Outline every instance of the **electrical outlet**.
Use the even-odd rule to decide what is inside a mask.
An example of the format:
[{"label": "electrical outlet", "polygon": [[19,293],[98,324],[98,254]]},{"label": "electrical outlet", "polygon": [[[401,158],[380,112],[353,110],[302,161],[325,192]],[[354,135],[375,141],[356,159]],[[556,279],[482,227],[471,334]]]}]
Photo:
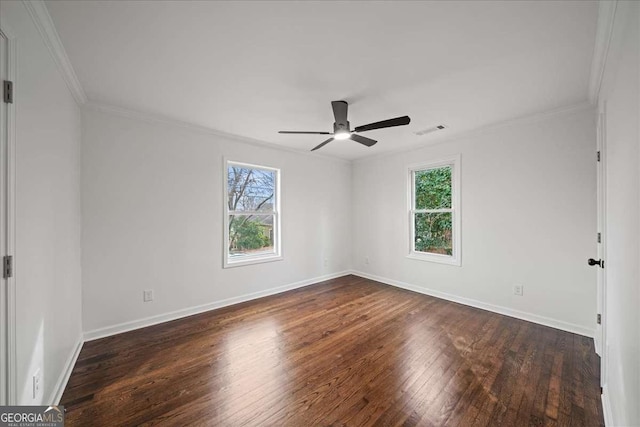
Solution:
[{"label": "electrical outlet", "polygon": [[368,265],[369,263],[369,257],[367,256],[364,261],[366,262],[364,263]]},{"label": "electrical outlet", "polygon": [[523,296],[524,286],[524,285],[517,284],[513,286],[513,294],[519,296]]},{"label": "electrical outlet", "polygon": [[41,373],[40,369],[37,369],[32,378],[33,391],[32,392],[32,398],[35,400],[39,396],[41,387]]},{"label": "electrical outlet", "polygon": [[154,295],[153,290],[144,290],[143,293],[143,302],[148,302],[153,301],[154,297]]}]

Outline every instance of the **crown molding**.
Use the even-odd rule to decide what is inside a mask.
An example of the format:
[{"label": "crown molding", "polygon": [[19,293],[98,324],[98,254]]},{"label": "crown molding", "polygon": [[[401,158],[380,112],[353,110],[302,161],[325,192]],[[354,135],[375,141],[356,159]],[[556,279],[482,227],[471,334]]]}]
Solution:
[{"label": "crown molding", "polygon": [[496,122],[452,135],[442,139],[436,140],[430,143],[424,141],[394,150],[388,151],[359,158],[352,161],[355,163],[370,160],[388,155],[414,151],[456,141],[502,128],[517,125],[529,124],[556,117],[575,113],[581,111],[595,108],[593,104],[587,100],[579,103],[522,116]]},{"label": "crown molding", "polygon": [[475,135],[505,127],[521,124],[534,123],[543,120],[594,108],[593,104],[587,101],[567,106],[518,117],[494,123],[456,134],[446,138],[427,144],[423,142],[405,147],[351,160],[293,148],[252,138],[220,131],[216,129],[187,122],[157,114],[144,112],[100,102],[89,101],[82,105],[84,110],[100,112],[149,123],[159,123],[188,130],[194,132],[212,135],[253,145],[332,161],[336,161],[346,164],[351,164],[372,159],[400,153],[413,151],[470,137]]},{"label": "crown molding", "polygon": [[78,105],[83,105],[88,101],[85,93],[73,68],[57,32],[51,17],[43,0],[23,0],[23,3],[31,17],[41,36],[44,43],[50,52],[64,79],[71,93]]},{"label": "crown molding", "polygon": [[600,0],[599,4],[597,26],[595,43],[591,67],[591,71],[589,85],[589,101],[593,104],[597,103],[607,60],[613,30],[617,4],[617,0]]},{"label": "crown molding", "polygon": [[346,164],[351,164],[351,160],[304,150],[289,147],[252,138],[220,131],[212,128],[183,121],[158,114],[145,112],[93,101],[89,101],[82,106],[84,110],[91,111],[96,111],[119,116],[149,123],[159,123],[188,130],[194,132],[212,135],[223,138],[265,148],[294,153],[300,155],[323,159]]}]

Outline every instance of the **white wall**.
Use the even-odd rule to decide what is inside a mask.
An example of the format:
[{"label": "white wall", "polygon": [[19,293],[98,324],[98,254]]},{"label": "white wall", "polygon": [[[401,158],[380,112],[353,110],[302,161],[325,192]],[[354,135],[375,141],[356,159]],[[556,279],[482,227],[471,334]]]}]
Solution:
[{"label": "white wall", "polygon": [[[509,125],[422,149],[349,163],[262,147],[215,135],[88,109],[83,112],[82,187],[80,183],[80,113],[22,2],[1,2],[1,15],[18,38],[19,77],[16,83],[17,136],[17,240],[16,244],[18,395],[20,404],[48,403],[81,334],[83,317],[85,331],[113,331],[169,313],[241,297],[342,272],[352,267],[364,273],[412,285],[419,289],[463,298],[584,333],[592,331],[595,313],[595,273],[584,261],[595,254],[595,133],[594,112],[590,109]],[[635,402],[640,399],[638,291],[640,252],[638,245],[640,187],[638,137],[638,6],[622,3],[601,99],[608,105],[608,238],[609,334],[610,375],[608,387],[616,424],[637,423],[640,418]],[[283,261],[222,269],[222,156],[235,160],[282,168]],[[406,165],[462,153],[462,268],[407,259]],[[31,376],[38,367],[43,372],[43,391],[31,399]],[[142,303],[142,290],[155,290],[155,302]],[[512,296],[514,283],[525,285],[524,297]]]},{"label": "white wall", "polygon": [[[534,120],[522,121],[444,143],[393,155],[356,161],[353,170],[353,266],[357,271],[413,286],[417,289],[450,297],[470,299],[472,303],[496,310],[529,313],[528,318],[590,335],[595,327],[596,291],[595,270],[587,266],[586,260],[595,253],[596,216],[595,117],[594,110],[590,108]],[[433,160],[461,153],[462,267],[438,264],[408,258],[407,165]],[[513,296],[513,284],[524,284],[524,297]]]},{"label": "white wall", "polygon": [[[14,87],[15,91],[17,163],[16,236],[15,262],[17,329],[17,391],[18,403],[23,405],[49,403],[67,363],[81,337],[80,194],[79,178],[80,166],[81,114],[39,33],[22,2],[1,1],[0,8],[1,21],[10,25],[10,30],[17,39],[17,77]],[[39,368],[42,374],[42,387],[39,395],[32,400],[32,374]]]},{"label": "white wall", "polygon": [[[159,122],[148,122],[87,108],[83,113],[82,191],[83,223],[83,299],[85,332],[129,322],[108,332],[146,323],[143,319],[258,292],[347,270],[350,265],[350,166],[347,162],[268,148]],[[222,192],[223,156],[231,160],[281,168],[283,261],[223,269],[223,197]],[[143,289],[155,289],[154,302],[142,303]]]},{"label": "white wall", "polygon": [[608,377],[604,397],[610,404],[612,425],[640,425],[640,317],[637,310],[640,305],[640,147],[640,72],[639,61],[640,41],[639,26],[640,4],[636,2],[618,2],[613,33],[599,100],[600,110],[606,105],[606,145],[605,156],[607,172],[606,177],[607,196],[606,201],[607,218],[605,232],[607,248],[605,269],[607,296],[606,324],[607,332],[607,365]]}]

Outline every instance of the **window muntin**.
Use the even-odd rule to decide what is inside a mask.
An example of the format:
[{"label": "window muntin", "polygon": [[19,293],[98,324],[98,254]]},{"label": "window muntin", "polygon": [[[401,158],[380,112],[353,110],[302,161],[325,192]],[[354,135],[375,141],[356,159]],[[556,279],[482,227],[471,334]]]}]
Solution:
[{"label": "window muntin", "polygon": [[410,240],[409,257],[423,260],[460,265],[460,228],[459,195],[459,156],[453,158],[409,168],[410,201],[409,205],[410,221]]},{"label": "window muntin", "polygon": [[227,161],[225,177],[225,235],[224,266],[227,267],[281,259],[280,240],[279,185],[280,171],[274,168],[237,162]]}]

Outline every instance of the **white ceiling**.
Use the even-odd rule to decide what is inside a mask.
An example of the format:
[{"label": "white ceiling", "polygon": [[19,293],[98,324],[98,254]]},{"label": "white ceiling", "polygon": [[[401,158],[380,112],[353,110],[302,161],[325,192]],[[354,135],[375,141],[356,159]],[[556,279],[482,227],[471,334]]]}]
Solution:
[{"label": "white ceiling", "polygon": [[[595,38],[598,6],[596,2],[575,1],[353,2],[286,2],[52,1],[46,3],[73,66],[90,101],[156,114],[233,134],[305,150],[323,141],[323,136],[292,136],[276,134],[280,129],[332,131],[333,117],[329,101],[343,99],[349,102],[351,127],[407,114],[412,118],[410,126],[368,132],[364,134],[380,142],[370,149],[350,141],[335,141],[320,150],[325,154],[350,159],[426,144],[496,122],[586,101]],[[448,130],[419,137],[415,132],[440,124],[448,125]]]}]

